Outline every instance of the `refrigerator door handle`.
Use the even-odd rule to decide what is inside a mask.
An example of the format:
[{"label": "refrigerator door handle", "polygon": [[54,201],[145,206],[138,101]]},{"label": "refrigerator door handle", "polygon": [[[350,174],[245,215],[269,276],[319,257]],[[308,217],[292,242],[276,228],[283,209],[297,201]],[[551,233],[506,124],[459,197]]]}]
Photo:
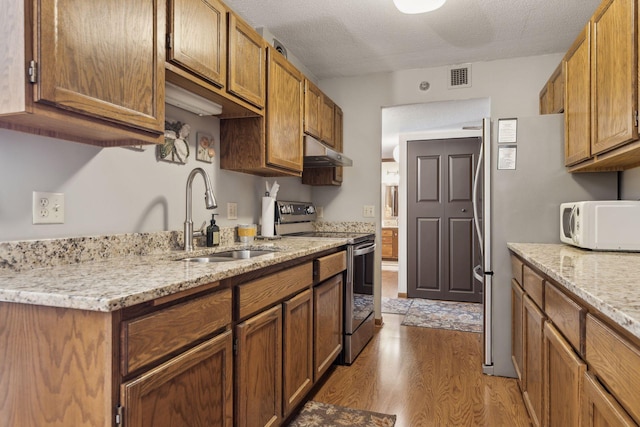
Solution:
[{"label": "refrigerator door handle", "polygon": [[[478,209],[478,190],[479,178],[482,165],[484,140],[483,140],[481,144],[478,159],[473,185],[472,197],[473,213],[474,225],[480,246],[480,252],[482,256],[483,250],[483,238],[482,233],[479,222]],[[474,276],[475,274],[475,268],[474,270]],[[481,281],[483,279],[477,279]]]},{"label": "refrigerator door handle", "polygon": [[478,265],[473,268],[473,275],[475,279],[481,283],[484,283],[484,274],[483,270],[482,265]]}]

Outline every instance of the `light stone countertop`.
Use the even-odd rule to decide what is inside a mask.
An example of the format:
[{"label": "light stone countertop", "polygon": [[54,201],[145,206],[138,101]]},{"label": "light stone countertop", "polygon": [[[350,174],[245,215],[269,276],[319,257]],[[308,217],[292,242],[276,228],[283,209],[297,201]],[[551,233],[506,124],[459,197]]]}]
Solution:
[{"label": "light stone countertop", "polygon": [[176,250],[154,255],[134,255],[108,258],[94,261],[29,269],[20,271],[0,270],[0,301],[108,312],[241,274],[333,248],[346,245],[347,239],[324,238],[315,240],[302,238],[284,238],[269,242],[256,241],[250,248],[273,248],[275,252],[249,259],[212,263],[202,263],[175,261],[186,257],[247,247],[241,245],[212,248],[204,248],[188,253]]},{"label": "light stone countertop", "polygon": [[574,294],[601,312],[640,340],[640,253],[614,252],[603,252],[584,250],[561,244],[507,243],[508,248]]}]

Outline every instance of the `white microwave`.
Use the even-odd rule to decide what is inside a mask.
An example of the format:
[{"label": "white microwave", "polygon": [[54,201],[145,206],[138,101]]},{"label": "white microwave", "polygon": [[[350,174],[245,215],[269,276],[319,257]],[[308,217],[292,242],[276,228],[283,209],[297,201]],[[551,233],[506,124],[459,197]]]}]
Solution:
[{"label": "white microwave", "polygon": [[579,202],[562,203],[560,207],[560,238],[562,242],[586,249],[608,251],[640,251],[640,201],[583,201]]}]

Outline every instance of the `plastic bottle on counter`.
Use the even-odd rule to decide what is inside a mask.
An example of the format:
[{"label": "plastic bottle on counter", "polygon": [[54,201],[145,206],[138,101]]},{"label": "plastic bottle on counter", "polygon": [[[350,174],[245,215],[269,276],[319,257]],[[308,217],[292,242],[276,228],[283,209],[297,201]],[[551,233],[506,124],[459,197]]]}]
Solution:
[{"label": "plastic bottle on counter", "polygon": [[220,245],[220,235],[219,226],[216,225],[215,218],[216,214],[212,214],[211,224],[206,228],[206,247],[212,247]]}]

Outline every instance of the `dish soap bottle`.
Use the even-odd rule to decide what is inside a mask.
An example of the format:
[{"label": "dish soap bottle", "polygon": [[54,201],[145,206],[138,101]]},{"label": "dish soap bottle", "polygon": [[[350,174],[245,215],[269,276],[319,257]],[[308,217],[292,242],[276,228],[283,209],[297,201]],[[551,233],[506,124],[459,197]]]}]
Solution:
[{"label": "dish soap bottle", "polygon": [[215,218],[216,214],[212,214],[211,224],[206,228],[206,247],[212,247],[220,245],[220,235],[219,226],[216,225]]}]

